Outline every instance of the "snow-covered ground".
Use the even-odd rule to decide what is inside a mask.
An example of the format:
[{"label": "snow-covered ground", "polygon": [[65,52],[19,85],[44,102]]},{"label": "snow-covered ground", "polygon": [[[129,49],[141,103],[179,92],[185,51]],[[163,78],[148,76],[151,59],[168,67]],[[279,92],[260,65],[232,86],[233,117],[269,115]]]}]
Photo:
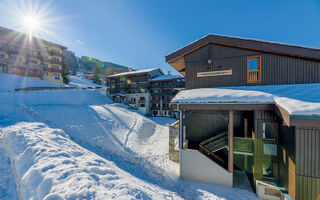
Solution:
[{"label": "snow-covered ground", "polygon": [[147,118],[139,113],[130,111],[120,104],[110,104],[110,100],[96,90],[55,90],[53,91],[12,92],[1,92],[0,107],[0,199],[17,199],[20,195],[22,199],[151,199],[256,199],[255,194],[244,190],[188,181],[181,181],[178,176],[180,166],[168,159],[168,125],[174,120],[166,118]]},{"label": "snow-covered ground", "polygon": [[4,73],[0,73],[0,91],[13,91],[14,89],[30,87],[63,87],[63,86],[52,83],[38,79],[38,78],[27,77],[10,74]]},{"label": "snow-covered ground", "polygon": [[73,76],[71,76],[69,77],[71,82],[67,85],[71,87],[84,88],[94,88],[98,87],[98,88],[102,87],[100,88],[105,88],[106,86],[102,84],[103,85],[94,84],[91,80],[81,77]]}]

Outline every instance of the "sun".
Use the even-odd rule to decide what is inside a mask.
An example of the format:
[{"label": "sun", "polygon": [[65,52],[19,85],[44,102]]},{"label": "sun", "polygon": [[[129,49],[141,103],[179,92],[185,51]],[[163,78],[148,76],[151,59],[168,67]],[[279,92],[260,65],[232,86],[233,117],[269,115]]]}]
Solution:
[{"label": "sun", "polygon": [[39,29],[41,25],[40,24],[40,19],[37,17],[33,15],[28,15],[23,18],[23,23],[25,28],[31,33],[35,32]]}]

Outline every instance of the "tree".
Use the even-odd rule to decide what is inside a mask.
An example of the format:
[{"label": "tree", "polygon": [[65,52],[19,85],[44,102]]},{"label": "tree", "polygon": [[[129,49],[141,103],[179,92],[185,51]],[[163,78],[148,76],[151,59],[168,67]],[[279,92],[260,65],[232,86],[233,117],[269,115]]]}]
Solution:
[{"label": "tree", "polygon": [[69,70],[64,61],[62,67],[62,72],[63,82],[64,84],[68,84],[70,82],[69,75]]},{"label": "tree", "polygon": [[93,74],[92,79],[93,83],[97,84],[101,84],[101,80],[100,80],[99,76],[101,72],[100,73],[100,69],[98,65],[97,65],[93,68],[92,72],[92,76]]}]

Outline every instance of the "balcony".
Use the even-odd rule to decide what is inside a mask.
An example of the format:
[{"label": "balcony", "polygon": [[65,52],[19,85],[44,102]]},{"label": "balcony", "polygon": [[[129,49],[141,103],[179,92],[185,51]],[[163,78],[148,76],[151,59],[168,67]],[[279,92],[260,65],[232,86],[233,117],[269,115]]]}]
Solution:
[{"label": "balcony", "polygon": [[61,69],[57,69],[46,67],[44,67],[43,70],[45,71],[58,73],[62,73],[62,70]]},{"label": "balcony", "polygon": [[51,63],[54,64],[62,65],[62,61],[52,60],[51,59]]},{"label": "balcony", "polygon": [[7,65],[9,63],[9,59],[8,58],[0,57],[0,64]]},{"label": "balcony", "polygon": [[47,51],[49,55],[52,55],[62,57],[62,54],[56,51],[51,51],[49,50]]},{"label": "balcony", "polygon": [[185,87],[185,83],[183,82],[181,82],[179,83],[162,84],[158,84],[158,85],[153,84],[151,85],[151,89],[164,89],[179,88],[183,88]]},{"label": "balcony", "polygon": [[140,100],[138,101],[139,105],[141,102],[142,104],[147,102],[145,101],[147,100],[142,99],[144,100]]}]

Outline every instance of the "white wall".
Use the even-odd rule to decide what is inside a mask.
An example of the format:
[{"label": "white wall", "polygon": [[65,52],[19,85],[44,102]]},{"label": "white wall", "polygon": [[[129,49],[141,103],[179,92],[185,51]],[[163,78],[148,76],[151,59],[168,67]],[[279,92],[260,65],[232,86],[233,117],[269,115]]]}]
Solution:
[{"label": "white wall", "polygon": [[182,149],[180,152],[180,175],[182,179],[195,181],[209,183],[226,186],[233,187],[233,173],[230,173],[225,169],[213,161],[208,158],[200,152],[196,150]]}]

